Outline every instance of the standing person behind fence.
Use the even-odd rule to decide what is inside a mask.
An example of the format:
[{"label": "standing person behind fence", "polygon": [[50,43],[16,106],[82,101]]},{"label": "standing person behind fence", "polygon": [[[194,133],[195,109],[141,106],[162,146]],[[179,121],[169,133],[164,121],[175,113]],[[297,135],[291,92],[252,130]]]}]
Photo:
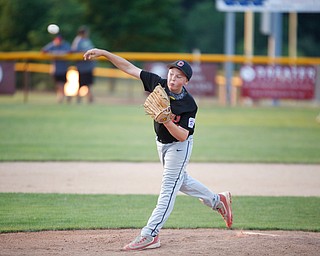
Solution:
[{"label": "standing person behind fence", "polygon": [[[51,73],[54,80],[57,94],[57,99],[59,103],[62,103],[65,97],[64,90],[64,86],[67,80],[66,78],[66,74],[68,70],[69,62],[64,60],[57,60],[57,59],[53,61],[53,68]],[[57,55],[69,53],[71,51],[71,47],[70,43],[63,39],[62,35],[57,35],[54,39],[42,48],[41,51],[45,53],[49,53]]]},{"label": "standing person behind fence", "polygon": [[[78,61],[76,64],[77,69],[79,73],[79,84],[80,88],[84,86],[88,86],[88,92],[87,94],[88,102],[91,103],[93,102],[93,98],[92,91],[91,87],[94,81],[93,72],[95,65],[95,61]],[[87,26],[83,26],[79,27],[77,35],[74,39],[71,47],[73,52],[85,52],[93,47],[94,47],[92,42],[90,38],[89,37],[89,30]],[[81,97],[78,92],[78,102],[80,102],[81,98]]]}]

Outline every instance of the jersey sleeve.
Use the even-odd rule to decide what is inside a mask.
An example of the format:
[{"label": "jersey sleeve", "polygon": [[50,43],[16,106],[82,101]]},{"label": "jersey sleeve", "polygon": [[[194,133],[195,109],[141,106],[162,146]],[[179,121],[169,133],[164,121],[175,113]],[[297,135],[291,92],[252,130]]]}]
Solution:
[{"label": "jersey sleeve", "polygon": [[159,76],[153,73],[152,73],[142,70],[140,74],[140,78],[143,84],[145,91],[152,92],[156,86],[160,83],[164,88],[165,86],[165,80],[163,79]]}]

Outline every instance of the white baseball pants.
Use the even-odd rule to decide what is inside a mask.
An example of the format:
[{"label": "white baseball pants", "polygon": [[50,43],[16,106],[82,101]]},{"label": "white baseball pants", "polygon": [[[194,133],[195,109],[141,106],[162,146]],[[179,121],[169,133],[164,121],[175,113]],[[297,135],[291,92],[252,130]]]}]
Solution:
[{"label": "white baseball pants", "polygon": [[204,185],[187,174],[186,169],[188,163],[191,156],[193,145],[193,136],[189,136],[187,140],[183,142],[175,142],[167,144],[163,144],[157,141],[157,145],[159,157],[164,169],[162,181],[161,190],[156,207],[153,211],[148,221],[146,226],[142,229],[141,234],[143,236],[156,236],[159,232],[172,212],[177,194],[180,191],[188,195],[201,199],[205,205],[214,209],[220,200],[219,195],[214,193]]}]

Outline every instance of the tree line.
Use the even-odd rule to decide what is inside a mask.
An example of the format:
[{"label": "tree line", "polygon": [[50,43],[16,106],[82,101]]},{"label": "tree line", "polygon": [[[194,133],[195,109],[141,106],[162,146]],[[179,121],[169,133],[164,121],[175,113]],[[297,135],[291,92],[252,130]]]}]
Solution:
[{"label": "tree line", "polygon": [[[155,52],[191,52],[195,49],[199,49],[202,53],[224,54],[224,26],[225,14],[216,10],[215,5],[215,0],[119,0],[23,0],[0,0],[0,51],[37,51],[54,37],[46,31],[48,24],[54,23],[59,25],[62,35],[67,41],[71,42],[75,36],[79,26],[87,25],[91,32],[90,36],[96,47],[105,48],[112,51]],[[298,55],[312,57],[320,56],[320,49],[318,45],[320,41],[320,14],[316,13],[298,14]],[[255,14],[254,55],[267,55],[268,43],[268,37],[260,33],[260,14]],[[244,13],[236,13],[236,54],[243,54],[244,36]],[[283,14],[283,37],[282,56],[288,56],[288,14]]]}]

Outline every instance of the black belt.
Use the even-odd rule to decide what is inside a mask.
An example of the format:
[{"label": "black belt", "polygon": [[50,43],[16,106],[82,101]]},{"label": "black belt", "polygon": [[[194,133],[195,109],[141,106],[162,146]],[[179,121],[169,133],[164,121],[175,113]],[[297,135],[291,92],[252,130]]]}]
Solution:
[{"label": "black belt", "polygon": [[175,142],[179,141],[178,140],[174,140],[168,141],[158,138],[157,137],[157,141],[161,142],[163,144],[169,144]]}]

